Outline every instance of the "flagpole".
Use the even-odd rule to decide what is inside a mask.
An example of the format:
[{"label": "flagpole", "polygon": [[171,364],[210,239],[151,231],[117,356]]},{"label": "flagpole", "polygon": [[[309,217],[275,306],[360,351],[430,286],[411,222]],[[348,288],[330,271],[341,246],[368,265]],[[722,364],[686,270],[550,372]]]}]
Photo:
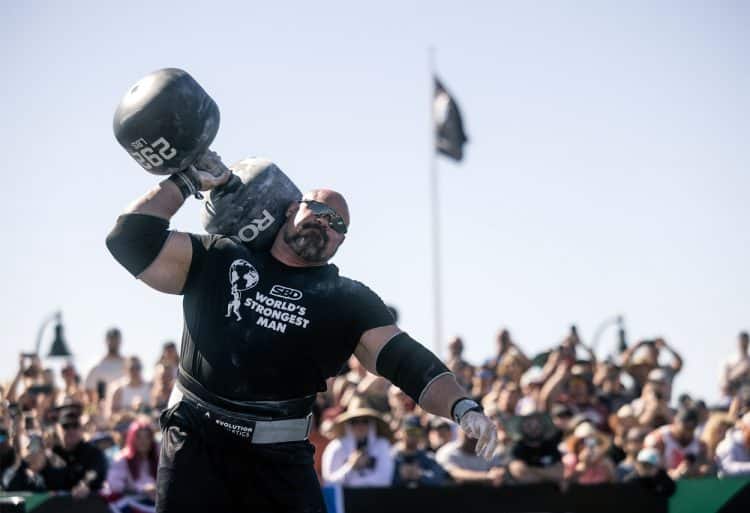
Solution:
[{"label": "flagpole", "polygon": [[434,47],[429,47],[430,86],[430,110],[432,138],[430,152],[430,182],[431,204],[432,241],[433,285],[434,349],[440,359],[444,358],[442,344],[443,339],[442,330],[442,293],[440,247],[440,217],[438,179],[437,148],[437,139],[436,122],[434,108],[434,77],[436,76],[435,53]]}]

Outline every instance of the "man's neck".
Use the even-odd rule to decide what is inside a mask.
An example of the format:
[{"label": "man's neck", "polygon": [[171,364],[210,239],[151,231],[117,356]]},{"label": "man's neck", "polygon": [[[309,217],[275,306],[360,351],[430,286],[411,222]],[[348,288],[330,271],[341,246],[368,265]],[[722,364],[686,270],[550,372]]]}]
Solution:
[{"label": "man's neck", "polygon": [[108,352],[106,356],[105,355],[105,359],[121,359],[121,357],[119,354],[119,352]]}]

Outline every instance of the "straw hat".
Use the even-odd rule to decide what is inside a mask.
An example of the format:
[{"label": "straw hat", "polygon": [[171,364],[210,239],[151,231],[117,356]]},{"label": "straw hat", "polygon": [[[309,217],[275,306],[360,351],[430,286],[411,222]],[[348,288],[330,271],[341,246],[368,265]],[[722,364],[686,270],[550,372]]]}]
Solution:
[{"label": "straw hat", "polygon": [[387,422],[382,415],[378,411],[371,408],[356,406],[340,414],[334,419],[331,431],[334,436],[339,437],[343,436],[345,424],[353,419],[362,418],[366,418],[375,422],[376,431],[378,436],[392,441],[393,434]]},{"label": "straw hat", "polygon": [[576,447],[580,441],[587,439],[593,439],[597,441],[598,448],[602,451],[606,451],[611,443],[610,438],[600,431],[589,422],[583,422],[576,427],[572,435],[571,435],[566,439],[565,444],[569,452],[573,454],[577,453]]}]

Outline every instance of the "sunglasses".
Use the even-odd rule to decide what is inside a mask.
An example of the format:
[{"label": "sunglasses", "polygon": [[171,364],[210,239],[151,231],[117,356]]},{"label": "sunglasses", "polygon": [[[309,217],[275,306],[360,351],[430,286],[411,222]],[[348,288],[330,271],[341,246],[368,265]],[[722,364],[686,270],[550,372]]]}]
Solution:
[{"label": "sunglasses", "polygon": [[350,420],[349,422],[353,425],[357,425],[358,424],[362,425],[367,424],[369,423],[369,419],[365,417],[359,417],[351,419]]},{"label": "sunglasses", "polygon": [[329,225],[331,229],[340,234],[347,234],[347,227],[343,219],[335,210],[324,203],[313,200],[302,199],[298,203],[306,203],[308,207],[316,217],[321,217],[326,216],[328,219]]},{"label": "sunglasses", "polygon": [[81,423],[64,423],[66,424],[61,424],[62,429],[64,430],[77,429],[81,427]]}]

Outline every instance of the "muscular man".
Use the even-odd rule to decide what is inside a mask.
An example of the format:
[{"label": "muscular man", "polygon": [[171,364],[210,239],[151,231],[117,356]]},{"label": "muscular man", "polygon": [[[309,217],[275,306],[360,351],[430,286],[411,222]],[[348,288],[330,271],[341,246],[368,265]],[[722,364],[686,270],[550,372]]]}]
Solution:
[{"label": "muscular man", "polygon": [[353,352],[367,369],[387,378],[414,398],[426,411],[456,420],[469,435],[478,439],[476,452],[489,460],[496,445],[496,429],[437,358],[399,329],[381,299],[363,284],[340,276],[336,267],[328,262],[344,241],[349,222],[348,204],[339,193],[324,189],[311,191],[287,207],[285,222],[268,251],[255,251],[235,237],[168,232],[168,223],[191,190],[179,185],[188,178],[196,189],[209,190],[229,180],[227,171],[217,177],[220,161],[214,156],[202,159],[201,167],[169,178],[132,204],[106,239],[109,250],[136,277],[160,292],[183,295],[184,328],[176,399],[162,415],[163,440],[157,482],[157,510],[161,512],[209,511],[326,511],[313,467],[313,447],[307,442],[311,407],[316,393],[325,389],[325,379],[334,375]]}]

